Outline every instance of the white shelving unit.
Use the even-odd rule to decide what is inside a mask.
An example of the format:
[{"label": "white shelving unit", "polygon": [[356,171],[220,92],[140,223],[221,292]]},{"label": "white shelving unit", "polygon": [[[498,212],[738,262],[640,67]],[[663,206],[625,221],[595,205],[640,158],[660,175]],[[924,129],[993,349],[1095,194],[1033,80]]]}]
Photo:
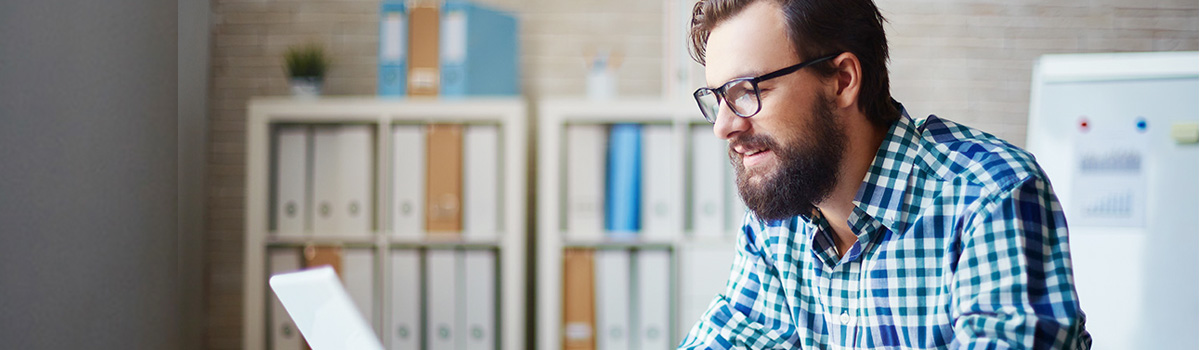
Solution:
[{"label": "white shelving unit", "polygon": [[[734,227],[740,226],[740,216],[735,224],[729,221],[718,236],[707,234],[697,236],[689,224],[691,191],[690,172],[692,131],[702,127],[711,130],[711,125],[702,118],[694,101],[688,100],[665,101],[657,98],[637,99],[622,99],[599,101],[580,99],[551,99],[538,102],[539,133],[537,141],[538,156],[537,247],[537,345],[540,350],[563,350],[564,329],[563,318],[564,249],[665,250],[671,252],[670,283],[670,325],[667,332],[670,348],[675,347],[699,316],[694,307],[684,307],[688,286],[697,284],[679,273],[690,263],[700,259],[716,260],[719,267],[725,258],[724,269],[714,273],[721,284],[699,294],[707,296],[704,305],[721,290],[735,251]],[[566,184],[567,128],[574,125],[610,125],[619,123],[634,123],[646,125],[667,125],[671,127],[674,156],[670,157],[675,174],[663,175],[675,177],[670,183],[677,207],[671,211],[669,238],[645,239],[641,231],[632,239],[614,239],[607,236],[595,239],[568,239],[564,209]],[[733,184],[718,184],[731,189]]]},{"label": "white shelving unit", "polygon": [[[311,244],[331,244],[353,249],[371,249],[374,254],[372,280],[375,310],[366,316],[378,331],[389,325],[391,305],[390,257],[393,250],[470,249],[494,250],[497,258],[496,293],[497,316],[495,326],[498,350],[527,350],[525,335],[526,270],[526,168],[527,114],[525,103],[519,99],[394,99],[370,97],[328,97],[316,99],[296,99],[285,97],[255,98],[250,102],[247,123],[247,155],[244,298],[243,315],[244,349],[266,349],[268,345],[268,308],[271,294],[267,287],[269,251],[274,248],[299,248]],[[498,168],[501,178],[497,182],[500,207],[496,213],[500,222],[495,240],[448,239],[421,235],[422,239],[393,237],[391,217],[392,127],[396,125],[429,124],[497,125],[500,145]],[[372,125],[374,145],[372,200],[373,221],[370,230],[334,236],[317,232],[282,237],[271,231],[270,212],[273,126],[286,124],[339,125]],[[381,340],[388,346],[390,330],[382,331]]]}]

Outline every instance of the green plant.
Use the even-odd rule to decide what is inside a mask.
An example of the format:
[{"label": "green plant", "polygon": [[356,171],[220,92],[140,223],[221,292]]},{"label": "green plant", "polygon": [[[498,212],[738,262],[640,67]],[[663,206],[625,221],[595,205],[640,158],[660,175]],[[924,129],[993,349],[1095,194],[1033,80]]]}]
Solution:
[{"label": "green plant", "polygon": [[323,47],[317,44],[307,44],[289,47],[284,55],[288,76],[292,78],[314,78],[321,79],[329,65],[329,60],[325,55]]}]

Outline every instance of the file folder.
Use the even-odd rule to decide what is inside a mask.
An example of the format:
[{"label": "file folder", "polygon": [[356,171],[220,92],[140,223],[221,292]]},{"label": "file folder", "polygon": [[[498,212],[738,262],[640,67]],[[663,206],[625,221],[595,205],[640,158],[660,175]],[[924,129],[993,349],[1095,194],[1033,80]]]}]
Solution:
[{"label": "file folder", "polygon": [[343,126],[319,126],[314,128],[313,189],[314,211],[313,228],[314,234],[326,236],[349,235],[363,235],[371,232],[373,221],[373,188],[374,140],[371,127],[366,125],[347,125]]},{"label": "file folder", "polygon": [[407,67],[406,62],[408,54],[408,25],[406,9],[403,1],[386,0],[381,3],[380,15],[379,71],[377,93],[382,96],[404,96],[406,92],[407,78]]},{"label": "file folder", "polygon": [[729,248],[729,243],[722,241],[713,241],[685,246],[681,251],[679,286],[681,301],[679,307],[679,319],[684,332],[697,322],[717,295],[723,292],[731,274],[734,250]]},{"label": "file folder", "polygon": [[486,6],[464,1],[453,0],[444,2],[440,34],[440,95],[456,97],[479,95],[517,95],[519,91],[519,63],[516,19],[511,14]]},{"label": "file folder", "polygon": [[[270,323],[271,338],[270,348],[276,350],[301,350],[305,348],[301,334],[282,304],[274,293],[268,293],[271,300]],[[296,249],[279,249],[269,251],[269,265],[271,275],[296,271],[301,269],[300,251]]]},{"label": "file folder", "polygon": [[727,197],[726,204],[728,215],[725,220],[727,228],[722,236],[731,237],[737,232],[739,232],[746,214],[747,208],[740,196],[737,187],[735,170],[730,162],[725,162],[726,176],[725,182],[727,186],[726,193]]},{"label": "file folder", "polygon": [[676,183],[681,177],[676,168],[677,147],[674,140],[672,127],[668,125],[647,125],[643,127],[642,168],[642,202],[641,213],[643,238],[649,240],[673,240],[682,227],[679,212],[681,198],[678,194]]},{"label": "file folder", "polygon": [[420,264],[418,252],[414,250],[393,250],[391,254],[391,310],[390,325],[384,335],[386,340],[390,332],[390,349],[404,350],[420,348],[422,334],[421,321],[421,294]]},{"label": "file folder", "polygon": [[343,270],[340,275],[351,298],[378,335],[379,331],[376,320],[376,310],[374,296],[374,251],[369,249],[348,249],[343,252]]},{"label": "file folder", "polygon": [[307,127],[301,126],[283,126],[277,129],[276,138],[274,219],[276,220],[275,233],[281,236],[299,236],[305,233],[305,219],[308,212],[307,192],[308,150],[309,136]]},{"label": "file folder", "polygon": [[463,197],[464,239],[474,241],[496,241],[499,227],[499,180],[501,176],[499,161],[501,150],[499,142],[499,127],[495,125],[470,125],[465,128],[463,139],[464,157],[463,171],[464,183]]},{"label": "file folder", "polygon": [[459,304],[465,306],[466,322],[460,328],[460,336],[465,338],[466,350],[495,350],[497,346],[496,331],[496,317],[497,313],[496,302],[497,281],[496,276],[496,252],[491,250],[474,250],[463,252],[465,270],[464,287],[465,301]]},{"label": "file folder", "polygon": [[458,315],[457,299],[460,292],[458,254],[452,250],[429,250],[427,254],[426,269],[426,289],[427,310],[426,337],[429,350],[457,350],[460,346],[458,325],[459,321]]},{"label": "file folder", "polygon": [[609,134],[606,196],[605,200],[606,206],[606,228],[610,237],[633,237],[639,230],[641,195],[640,171],[641,161],[641,126],[637,124],[618,124],[612,126]]},{"label": "file folder", "polygon": [[408,78],[406,90],[409,96],[436,96],[440,90],[439,52],[440,10],[436,1],[421,1],[408,8],[409,20],[408,42],[409,46],[408,55]]},{"label": "file folder", "polygon": [[425,183],[426,149],[425,126],[421,125],[398,125],[393,127],[392,139],[393,151],[393,173],[392,198],[393,236],[414,239],[419,239],[423,237],[423,225],[425,218]]},{"label": "file folder", "polygon": [[327,265],[332,267],[340,277],[343,269],[342,250],[341,246],[321,245],[310,245],[303,248],[304,260],[304,268],[308,269]]},{"label": "file folder", "polygon": [[313,208],[313,235],[326,236],[341,234],[336,210],[339,206],[338,183],[339,131],[338,126],[316,126],[313,131],[313,176],[312,180]]},{"label": "file folder", "polygon": [[565,132],[567,149],[566,168],[566,206],[567,238],[571,239],[594,240],[602,238],[604,227],[605,146],[607,129],[601,125],[567,125]]},{"label": "file folder", "polygon": [[595,272],[593,256],[593,251],[584,249],[566,249],[563,255],[563,322],[562,334],[563,338],[563,350],[596,350],[596,340],[595,317],[596,313],[595,294]]},{"label": "file folder", "polygon": [[373,192],[375,175],[374,166],[375,160],[373,127],[366,125],[344,125],[339,128],[338,141],[338,168],[337,168],[339,208],[335,208],[340,233],[344,235],[364,235],[372,232],[374,217]]},{"label": "file folder", "polygon": [[631,268],[629,251],[623,250],[599,250],[595,253],[596,261],[596,308],[597,312],[596,323],[598,328],[597,349],[602,350],[627,350],[632,345],[629,338],[630,312],[631,308],[630,299]]},{"label": "file folder", "polygon": [[670,306],[673,299],[670,287],[671,280],[670,275],[671,266],[670,259],[670,252],[665,250],[642,250],[637,252],[636,269],[636,281],[634,325],[636,327],[633,336],[634,346],[630,349],[639,350],[664,350],[672,348],[669,323]]},{"label": "file folder", "polygon": [[692,127],[691,131],[692,153],[692,204],[691,213],[693,234],[697,237],[720,237],[726,229],[724,217],[727,216],[725,190],[728,186],[726,176],[726,171],[722,163],[728,161],[727,151],[728,147],[726,142],[714,136],[709,125]]},{"label": "file folder", "polygon": [[459,237],[462,228],[463,130],[462,125],[450,124],[430,124],[427,130],[427,168],[426,227],[430,234],[445,237]]}]

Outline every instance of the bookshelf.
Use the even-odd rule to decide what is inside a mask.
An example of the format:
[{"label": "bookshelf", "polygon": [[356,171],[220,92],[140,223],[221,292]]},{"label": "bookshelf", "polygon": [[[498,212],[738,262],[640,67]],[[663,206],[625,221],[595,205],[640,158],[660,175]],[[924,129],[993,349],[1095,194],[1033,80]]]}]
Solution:
[{"label": "bookshelf", "polygon": [[[742,206],[733,194],[732,171],[723,153],[724,142],[713,136],[710,125],[700,115],[695,103],[689,100],[667,101],[655,98],[624,98],[608,101],[577,99],[547,99],[538,102],[538,161],[536,253],[537,257],[537,348],[545,350],[631,348],[646,350],[673,349],[698,318],[714,295],[722,291],[733,259],[736,227],[740,227]],[[631,235],[617,236],[607,232],[578,234],[580,220],[575,219],[578,179],[596,171],[596,164],[577,163],[579,159],[604,158],[600,152],[573,150],[587,134],[571,128],[609,128],[613,125],[630,123],[642,126],[643,173],[650,167],[659,178],[642,178],[641,230]],[[580,327],[565,314],[564,259],[575,259],[574,251],[595,252],[595,294],[613,279],[600,265],[602,252],[629,252],[616,266],[621,269],[630,264],[634,266],[628,272],[620,271],[616,276],[630,280],[614,288],[630,291],[615,301],[629,303],[630,315],[616,314],[633,322],[624,341],[604,326],[606,316],[592,315],[592,330]],[[642,303],[651,304],[651,297],[666,304],[666,329],[659,331],[637,323],[646,322]],[[661,297],[650,291],[663,287],[643,276],[645,261],[666,262],[668,277]],[[725,166],[712,174],[719,180],[707,187],[699,187],[693,170],[697,159],[708,165]],[[725,209],[706,213],[693,202],[704,196],[696,190],[709,191],[715,188]],[[599,315],[612,310],[613,300],[596,295],[592,311]],[[695,158],[694,143],[716,151],[719,160]],[[641,252],[666,252],[667,259],[648,260]],[[575,341],[594,335],[590,348]],[[719,225],[709,225],[712,221],[696,220],[709,216],[718,218]],[[652,165],[646,162],[651,157],[660,162]],[[648,222],[650,215],[657,216],[653,225]],[[651,188],[658,192],[654,195],[645,194]],[[659,203],[648,203],[653,196]]]},{"label": "bookshelf", "polygon": [[[306,254],[315,246],[336,248],[343,258],[344,281],[359,300],[369,305],[364,315],[389,349],[403,348],[401,339],[413,339],[422,348],[436,348],[438,340],[451,345],[510,350],[526,349],[525,328],[526,280],[526,130],[527,110],[522,99],[419,99],[360,97],[326,97],[315,99],[270,97],[252,99],[248,105],[247,131],[243,329],[244,349],[275,349],[287,347],[271,332],[290,332],[278,328],[267,281],[271,270],[299,268],[297,261],[272,261],[270,257]],[[392,163],[408,155],[395,143],[407,140],[393,137],[402,128],[417,130],[432,124],[462,125],[467,132],[477,125],[495,131],[487,142],[495,142],[494,155],[475,158],[494,159],[495,173],[492,182],[495,206],[483,206],[495,211],[488,223],[469,222],[473,216],[463,213],[462,231],[447,234],[401,225],[399,210],[410,211],[409,204],[400,204],[392,198],[404,180],[392,180],[407,168]],[[339,128],[359,133],[357,138],[344,137],[346,146],[333,158],[341,162],[366,162],[367,172],[342,176],[332,195],[312,183],[331,167],[340,172],[352,167],[307,165],[305,179],[311,192],[300,196],[301,208],[287,207],[287,213],[301,212],[302,222],[283,224],[277,206],[284,202],[281,187],[295,188],[295,181],[281,184],[279,169],[292,158],[316,162],[322,151],[316,143],[322,131]],[[450,313],[433,310],[445,295],[424,290],[432,285],[450,284],[460,294],[468,290],[487,290],[488,285],[478,289],[479,273],[490,278],[493,295],[480,297],[492,304],[491,333],[472,324],[450,335],[431,318]],[[349,214],[361,209],[366,218],[343,220],[330,225],[317,223],[317,214],[329,209],[313,203],[321,196],[345,196],[358,190],[363,203],[352,202]],[[421,294],[413,304],[419,311],[417,330],[395,326],[401,322],[397,309],[401,303],[394,295],[408,295]],[[309,135],[303,156],[281,154],[281,130],[304,130],[296,134]],[[471,295],[455,297],[453,305],[471,305],[455,313],[470,319],[480,308]],[[471,177],[463,170],[461,211],[472,210]],[[433,261],[452,261],[456,255],[468,263],[454,263],[453,279],[431,270],[443,266]],[[419,287],[393,281],[399,270],[419,276]],[[482,258],[484,267],[472,270],[470,263]]]}]

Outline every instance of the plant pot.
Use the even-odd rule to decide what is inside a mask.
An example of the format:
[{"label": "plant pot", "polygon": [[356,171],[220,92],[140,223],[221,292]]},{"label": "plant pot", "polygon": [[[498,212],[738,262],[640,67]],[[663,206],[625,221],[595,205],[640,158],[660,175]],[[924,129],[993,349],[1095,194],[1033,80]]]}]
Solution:
[{"label": "plant pot", "polygon": [[321,95],[322,79],[319,77],[292,77],[290,81],[291,92],[294,97],[307,98],[315,98]]}]

